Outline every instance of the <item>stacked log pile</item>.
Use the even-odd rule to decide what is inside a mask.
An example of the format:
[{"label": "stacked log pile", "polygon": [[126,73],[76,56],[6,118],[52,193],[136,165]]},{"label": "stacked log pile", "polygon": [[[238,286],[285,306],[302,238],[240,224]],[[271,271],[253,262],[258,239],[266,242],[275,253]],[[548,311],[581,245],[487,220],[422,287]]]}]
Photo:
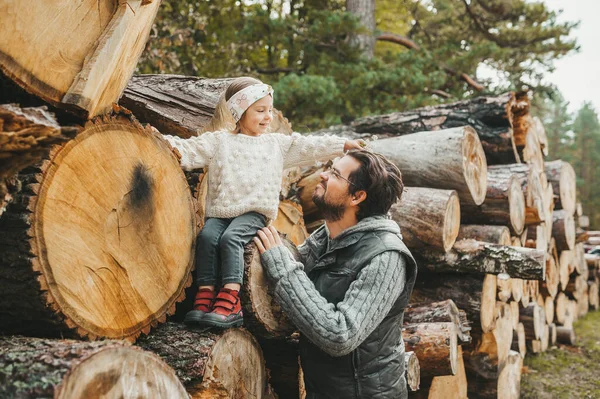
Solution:
[{"label": "stacked log pile", "polygon": [[[297,333],[276,303],[253,244],[246,247],[243,295],[245,328],[222,331],[191,330],[176,322],[165,323],[168,315],[182,315],[191,305],[183,300],[191,283],[196,234],[203,223],[204,171],[183,174],[176,154],[159,134],[191,137],[204,130],[229,79],[205,79],[176,76],[140,76],[130,79],[160,2],[143,0],[124,3],[88,1],[61,9],[46,5],[39,13],[15,0],[0,4],[0,13],[15,20],[0,27],[0,71],[50,109],[0,105],[0,299],[0,393],[4,396],[33,397],[87,397],[93,394],[129,397],[181,397],[208,398],[303,397],[302,371],[298,362]],[[529,114],[529,101],[526,94],[508,94],[356,120],[350,126],[332,127],[326,132],[354,137],[379,137],[369,145],[401,168],[407,189],[401,202],[391,209],[391,217],[401,226],[405,241],[419,262],[420,273],[403,326],[407,385],[415,398],[518,397],[522,361],[526,353],[541,352],[557,342],[574,343],[573,321],[598,305],[599,256],[584,251],[600,243],[600,233],[583,231],[586,219],[576,202],[574,170],[564,161],[543,162],[548,152],[543,124]],[[275,226],[288,237],[291,251],[322,221],[311,197],[323,168],[316,166],[308,170],[289,170],[282,184],[283,199]],[[272,130],[291,133],[291,125],[277,111]],[[67,18],[82,22],[67,32],[60,28]],[[22,100],[6,91],[0,97],[7,104]],[[36,35],[35,24],[49,26],[48,35]],[[80,38],[76,44],[60,35]]]}]

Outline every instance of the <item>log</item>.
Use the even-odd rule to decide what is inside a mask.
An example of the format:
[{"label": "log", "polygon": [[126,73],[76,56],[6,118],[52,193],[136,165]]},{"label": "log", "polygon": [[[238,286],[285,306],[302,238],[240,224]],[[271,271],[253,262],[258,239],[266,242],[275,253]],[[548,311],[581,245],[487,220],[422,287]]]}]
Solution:
[{"label": "log", "polygon": [[554,307],[554,298],[550,296],[546,296],[545,298],[544,296],[544,310],[546,318],[546,323],[548,324],[552,324],[554,317],[555,312]]},{"label": "log", "polygon": [[477,206],[466,203],[462,205],[461,222],[468,224],[492,224],[496,225],[509,226],[514,234],[518,235],[522,233],[525,225],[525,197],[518,177],[503,170],[498,168],[488,169],[486,194],[483,204]]},{"label": "log", "polygon": [[523,357],[520,352],[510,351],[506,361],[499,368],[499,372],[497,386],[497,398],[502,399],[516,399],[520,398],[520,389],[521,371],[523,364]]},{"label": "log", "polygon": [[512,283],[511,279],[509,275],[505,273],[501,273],[497,275],[497,298],[502,302],[507,302],[511,298],[512,294]]},{"label": "log", "polygon": [[564,291],[567,296],[572,299],[579,300],[583,295],[585,291],[586,293],[588,288],[587,285],[587,280],[580,276],[573,274],[575,275],[571,275],[569,282],[566,287]]},{"label": "log", "polygon": [[487,183],[487,164],[480,141],[475,131],[469,127],[458,127],[434,132],[421,132],[399,137],[377,140],[370,143],[370,147],[375,151],[384,155],[402,171],[404,184],[408,186],[426,187],[450,190],[456,190],[461,202],[478,205],[482,204],[485,198]]},{"label": "log", "polygon": [[600,306],[599,289],[598,284],[594,281],[589,283],[588,295],[589,299],[589,307],[593,310],[597,310]]},{"label": "log", "polygon": [[544,187],[540,178],[540,174],[536,169],[524,164],[511,164],[509,165],[493,165],[488,167],[488,173],[492,176],[515,176],[520,184],[525,200],[525,226],[536,225],[545,220],[545,212],[543,200],[544,192]]},{"label": "log", "polygon": [[495,313],[496,295],[496,275],[474,275],[442,274],[430,279],[418,279],[411,297],[411,303],[414,307],[420,304],[426,305],[435,302],[440,298],[451,299],[459,309],[464,310],[467,317],[474,329],[481,329],[485,332],[489,332],[494,328],[496,317]]},{"label": "log", "polygon": [[463,240],[456,243],[450,252],[445,253],[430,251],[415,253],[420,270],[438,273],[443,272],[470,273],[489,273],[493,274],[506,273],[517,278],[532,279],[543,279],[545,274],[545,252],[527,248],[505,246],[490,244],[473,240]]},{"label": "log", "polygon": [[548,255],[546,259],[546,266],[545,281],[542,281],[540,285],[540,290],[546,295],[552,298],[554,298],[558,292],[558,288],[560,283],[559,265],[557,265],[554,256]]},{"label": "log", "polygon": [[496,307],[496,313],[498,317],[496,321],[496,325],[492,332],[495,336],[496,342],[498,360],[499,364],[504,363],[507,359],[512,344],[513,334],[513,321],[510,304],[501,302],[497,302]]},{"label": "log", "polygon": [[524,324],[526,339],[529,340],[537,340],[541,339],[542,331],[546,322],[544,311],[545,310],[536,303],[530,303],[528,306],[520,309],[520,322]]},{"label": "log", "polygon": [[587,282],[583,290],[583,294],[577,300],[577,313],[579,318],[583,317],[588,313],[589,309],[589,296],[587,286]]},{"label": "log", "polygon": [[78,398],[109,397],[131,399],[142,397],[171,398],[188,398],[186,391],[172,369],[155,354],[130,346],[127,342],[111,340],[92,342],[85,342],[70,340],[55,340],[14,336],[10,337],[0,337],[0,370],[0,396],[6,398]]},{"label": "log", "polygon": [[564,250],[560,252],[559,261],[559,270],[560,290],[564,290],[568,284],[571,267],[570,265],[573,261],[573,251],[568,250]]},{"label": "log", "polygon": [[0,216],[5,209],[7,204],[12,201],[14,192],[19,189],[14,186],[18,183],[14,177],[20,170],[40,162],[43,157],[47,157],[52,146],[66,141],[74,137],[81,128],[77,126],[69,126],[61,127],[56,120],[54,115],[48,111],[47,107],[38,107],[22,108],[14,104],[0,105],[0,157],[1,161],[0,166]]},{"label": "log", "polygon": [[[474,337],[473,345],[464,349],[465,367],[470,381],[483,380],[493,380],[497,377],[498,363],[498,349],[495,336],[492,331]],[[469,383],[469,390],[471,388]]]},{"label": "log", "polygon": [[75,112],[86,119],[109,111],[121,94],[133,72],[148,39],[152,24],[161,2],[140,0],[124,2],[86,0],[82,2],[56,2],[49,4],[30,4],[19,1],[5,1],[0,7],[0,15],[11,16],[0,28],[0,68],[3,73],[30,93],[58,107]]},{"label": "log", "polygon": [[[420,367],[419,360],[415,353],[411,351],[412,352],[405,352],[405,375],[409,391],[418,391],[420,386]],[[462,355],[458,359],[459,363],[461,361]],[[460,352],[460,347],[458,347],[458,348]]]},{"label": "log", "polygon": [[540,171],[544,171],[544,154],[542,149],[542,145],[540,141],[540,136],[538,132],[539,129],[543,130],[541,123],[539,125],[535,123],[532,117],[529,115],[527,116],[529,127],[525,141],[525,145],[522,152],[522,160],[533,167]]},{"label": "log", "polygon": [[509,229],[505,226],[483,225],[461,225],[458,234],[457,239],[458,241],[468,239],[501,245],[510,246],[512,242]]},{"label": "log", "polygon": [[515,302],[519,302],[522,300],[524,289],[524,283],[523,279],[517,278],[512,278],[511,281],[512,298]]},{"label": "log", "polygon": [[272,223],[275,228],[295,245],[297,246],[303,243],[309,235],[306,229],[301,206],[289,200],[281,200],[278,209],[278,214],[276,218]]},{"label": "log", "polygon": [[563,210],[553,211],[552,235],[556,241],[556,246],[559,251],[566,250],[571,250],[575,248],[575,242],[576,234],[575,223],[572,215]]},{"label": "log", "polygon": [[556,326],[556,341],[562,344],[574,346],[577,342],[575,333],[574,328],[570,327]]},{"label": "log", "polygon": [[295,333],[290,336],[284,338],[270,339],[258,339],[264,356],[270,383],[277,395],[281,398],[299,399],[304,385],[299,359],[299,334]]},{"label": "log", "polygon": [[527,351],[526,342],[525,331],[523,323],[519,322],[517,328],[513,330],[513,338],[511,348],[512,351],[516,351],[520,353],[523,358],[525,357]]},{"label": "log", "polygon": [[565,213],[572,216],[575,213],[577,205],[576,196],[576,176],[573,167],[567,162],[560,160],[550,162],[546,162],[544,170],[548,181],[552,186],[555,199],[555,209],[559,210],[560,209],[565,211]]},{"label": "log", "polygon": [[559,292],[555,299],[555,307],[554,305],[555,313],[555,322],[560,325],[566,324],[565,323],[567,315],[568,298],[563,292]]},{"label": "log", "polygon": [[555,346],[557,341],[557,335],[556,324],[552,323],[550,324],[548,324],[549,330],[549,346]]},{"label": "log", "polygon": [[463,359],[462,348],[459,346],[457,350],[457,373],[453,376],[437,376],[432,379],[426,397],[429,399],[442,399],[446,398],[467,399],[467,381]]},{"label": "log", "polygon": [[145,333],[175,311],[175,304],[183,299],[185,287],[191,284],[191,271],[195,247],[196,223],[193,200],[177,158],[166,143],[148,128],[144,128],[132,119],[120,115],[89,122],[77,137],[51,153],[40,165],[26,169],[19,174],[22,190],[0,219],[0,317],[3,321],[0,329],[4,332],[57,336],[102,337],[134,340],[141,332]]},{"label": "log", "polygon": [[459,231],[460,223],[460,208],[458,196],[455,191],[412,187],[408,187],[402,195],[400,202],[393,205],[390,211],[393,220],[397,221],[401,229],[404,242],[411,250],[428,246],[440,249],[445,252],[451,249],[455,242]]},{"label": "log", "polygon": [[414,351],[419,361],[421,377],[431,377],[447,375],[456,375],[458,363],[458,356],[456,327],[454,323],[443,323],[424,323],[408,325],[404,324],[402,333],[405,346],[407,352]]},{"label": "log", "polygon": [[[288,336],[294,332],[295,328],[289,320],[275,299],[274,288],[273,284],[267,277],[260,260],[260,255],[255,244],[251,242],[245,246],[244,256],[245,264],[243,284],[243,288],[240,292],[244,314],[244,326],[255,335],[262,338],[278,338]],[[296,258],[299,256],[295,247],[289,240],[283,239],[284,243]]]},{"label": "log", "polygon": [[[212,117],[220,97],[234,79],[230,78],[212,79],[187,76],[161,74],[159,75],[137,75],[132,77],[124,91],[119,104],[132,111],[142,123],[149,123],[163,133],[178,136],[184,138],[195,136],[206,128]],[[292,133],[291,124],[283,116],[280,111],[274,109],[273,118],[270,128],[272,132]]]},{"label": "log", "polygon": [[408,308],[406,308],[404,315],[404,324],[436,323],[439,322],[450,322],[455,324],[458,337],[463,342],[470,342],[470,334],[469,336],[470,327],[461,321],[459,309],[451,299],[427,304],[421,306],[417,306],[410,304]]},{"label": "log", "polygon": [[590,222],[589,217],[585,215],[582,215],[577,217],[577,225],[583,229],[588,229],[590,224]]},{"label": "log", "polygon": [[537,354],[542,352],[542,344],[541,340],[527,340],[527,345],[528,351],[529,351],[534,354]]},{"label": "log", "polygon": [[266,385],[267,375],[263,355],[259,344],[249,332],[241,328],[207,331],[190,329],[180,324],[170,322],[161,325],[151,335],[141,338],[137,345],[160,356],[174,370],[187,391],[194,398],[200,399],[223,398],[261,398]]},{"label": "log", "polygon": [[[353,121],[349,128],[354,132],[376,134],[382,137],[404,135],[427,130],[439,131],[445,129],[468,125],[474,128],[482,142],[486,157],[491,164],[519,162],[519,158],[513,140],[513,136],[518,138],[520,148],[525,145],[524,136],[526,135],[528,126],[524,126],[524,116],[528,113],[529,103],[527,97],[520,94],[507,93],[497,97],[478,97],[474,99],[448,104],[426,107],[404,112],[396,112],[391,114],[365,117]],[[341,127],[333,127],[326,130],[330,132]]]}]

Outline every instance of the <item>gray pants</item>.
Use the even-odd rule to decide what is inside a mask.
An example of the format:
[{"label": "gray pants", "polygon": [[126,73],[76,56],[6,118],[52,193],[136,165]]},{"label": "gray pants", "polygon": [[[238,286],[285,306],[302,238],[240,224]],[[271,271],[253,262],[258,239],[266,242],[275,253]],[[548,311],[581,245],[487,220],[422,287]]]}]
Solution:
[{"label": "gray pants", "polygon": [[232,219],[212,218],[207,219],[203,228],[198,236],[196,247],[196,281],[199,286],[215,286],[219,275],[219,262],[221,263],[220,274],[220,281],[221,285],[229,283],[242,283],[244,266],[244,247],[256,234],[258,230],[266,225],[266,216],[256,212],[249,212]]}]

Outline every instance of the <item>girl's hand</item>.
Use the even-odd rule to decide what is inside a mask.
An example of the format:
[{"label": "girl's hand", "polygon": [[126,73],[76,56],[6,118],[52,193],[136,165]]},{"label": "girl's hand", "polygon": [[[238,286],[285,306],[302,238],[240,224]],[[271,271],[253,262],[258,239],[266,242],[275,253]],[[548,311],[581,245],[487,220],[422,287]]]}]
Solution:
[{"label": "girl's hand", "polygon": [[262,254],[267,250],[278,246],[282,246],[283,244],[278,232],[273,226],[269,226],[258,230],[257,235],[259,237],[254,237],[253,240],[258,248],[260,254]]},{"label": "girl's hand", "polygon": [[347,140],[345,143],[344,147],[344,151],[346,152],[352,149],[360,149],[365,148],[367,144],[365,140],[360,139],[356,139],[358,140]]}]

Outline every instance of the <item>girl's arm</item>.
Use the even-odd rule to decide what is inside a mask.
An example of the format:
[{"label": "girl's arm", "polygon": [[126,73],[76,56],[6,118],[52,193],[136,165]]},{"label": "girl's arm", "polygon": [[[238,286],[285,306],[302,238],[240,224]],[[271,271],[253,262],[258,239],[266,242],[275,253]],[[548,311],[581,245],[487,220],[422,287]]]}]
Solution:
[{"label": "girl's arm", "polygon": [[290,136],[282,135],[279,136],[282,147],[284,158],[284,168],[299,166],[309,166],[319,161],[325,161],[343,155],[345,151],[355,148],[362,148],[357,140],[347,140],[341,137],[327,135],[323,136],[305,136],[298,133],[294,133]]},{"label": "girl's arm", "polygon": [[162,136],[169,142],[169,144],[173,147],[181,154],[181,158],[180,162],[182,169],[187,171],[205,167],[209,164],[216,151],[218,144],[217,132],[209,132],[201,135],[192,137],[185,139],[179,137],[167,135]]}]

